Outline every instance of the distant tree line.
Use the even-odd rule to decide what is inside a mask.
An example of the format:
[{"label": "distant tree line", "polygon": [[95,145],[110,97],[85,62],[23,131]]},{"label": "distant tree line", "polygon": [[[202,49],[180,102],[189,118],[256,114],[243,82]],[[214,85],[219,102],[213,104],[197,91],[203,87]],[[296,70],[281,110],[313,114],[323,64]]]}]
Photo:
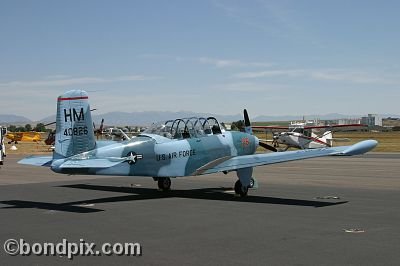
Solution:
[{"label": "distant tree line", "polygon": [[31,124],[26,124],[25,126],[21,126],[9,125],[7,128],[9,132],[27,132],[32,131],[41,132],[45,132],[47,131],[46,128],[43,123],[39,123],[34,127],[33,128]]},{"label": "distant tree line", "polygon": [[237,131],[241,131],[243,132],[245,127],[244,122],[244,120],[238,120],[240,121],[232,122],[231,126],[231,130]]}]

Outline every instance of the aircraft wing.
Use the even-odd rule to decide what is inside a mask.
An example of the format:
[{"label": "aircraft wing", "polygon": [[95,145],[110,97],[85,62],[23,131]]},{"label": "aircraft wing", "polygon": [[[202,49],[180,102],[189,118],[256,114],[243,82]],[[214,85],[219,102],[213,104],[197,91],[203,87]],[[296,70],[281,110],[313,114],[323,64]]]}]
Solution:
[{"label": "aircraft wing", "polygon": [[316,149],[308,149],[296,151],[292,151],[271,153],[258,154],[239,156],[233,157],[222,162],[216,165],[210,163],[208,168],[206,165],[198,169],[194,174],[195,175],[215,173],[216,172],[229,171],[258,166],[272,164],[304,159],[326,156],[338,155],[347,156],[362,154],[371,150],[377,145],[377,141],[373,140],[366,140],[350,146],[344,146]]},{"label": "aircraft wing", "polygon": [[[321,129],[326,128],[330,129],[337,128],[348,128],[363,127],[367,127],[367,125],[361,124],[343,124],[339,125],[332,125],[314,126],[305,126],[301,128],[308,129]],[[281,126],[252,126],[253,129],[258,130],[256,129],[263,130],[271,129],[284,130],[289,130],[289,127]]]},{"label": "aircraft wing", "polygon": [[29,156],[17,162],[20,164],[32,165],[37,166],[45,166],[50,167],[51,164],[53,159],[52,156]]},{"label": "aircraft wing", "polygon": [[251,128],[255,130],[260,129],[266,130],[267,129],[274,129],[283,130],[287,130],[290,128],[286,126],[251,126]]},{"label": "aircraft wing", "polygon": [[319,129],[326,128],[330,129],[337,128],[347,128],[364,127],[368,127],[367,125],[361,124],[343,124],[339,125],[333,125],[315,126],[305,126],[304,129]]}]

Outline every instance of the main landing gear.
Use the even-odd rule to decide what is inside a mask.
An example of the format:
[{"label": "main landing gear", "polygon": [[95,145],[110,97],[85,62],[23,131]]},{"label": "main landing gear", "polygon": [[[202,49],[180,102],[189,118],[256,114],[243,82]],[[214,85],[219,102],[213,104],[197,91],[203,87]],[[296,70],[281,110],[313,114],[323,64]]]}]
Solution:
[{"label": "main landing gear", "polygon": [[[248,190],[248,189],[253,187],[255,183],[255,180],[252,178],[251,177],[249,186],[243,186],[240,180],[238,179],[236,182],[234,187],[235,193],[243,197],[247,196]],[[160,191],[169,191],[171,188],[171,179],[168,177],[153,177],[154,181],[157,181],[158,187]]]},{"label": "main landing gear", "polygon": [[249,168],[243,168],[236,170],[238,179],[235,184],[234,188],[236,195],[241,195],[239,196],[244,197],[247,195],[248,191],[249,188],[253,188],[254,187],[256,183],[255,179],[252,178],[253,168],[251,167],[247,167]]},{"label": "main landing gear", "polygon": [[248,190],[249,188],[253,188],[255,184],[255,180],[254,178],[250,178],[250,183],[248,187],[243,186],[239,179],[238,179],[235,183],[234,189],[236,194],[242,196],[240,197],[244,197],[247,196]]},{"label": "main landing gear", "polygon": [[169,191],[171,187],[171,179],[167,177],[160,177],[154,180],[158,182],[158,186],[159,190],[164,191]]},{"label": "main landing gear", "polygon": [[246,196],[248,192],[248,188],[247,186],[243,186],[241,182],[239,181],[241,180],[237,180],[235,183],[234,189],[236,194],[241,195],[239,196],[244,197]]}]

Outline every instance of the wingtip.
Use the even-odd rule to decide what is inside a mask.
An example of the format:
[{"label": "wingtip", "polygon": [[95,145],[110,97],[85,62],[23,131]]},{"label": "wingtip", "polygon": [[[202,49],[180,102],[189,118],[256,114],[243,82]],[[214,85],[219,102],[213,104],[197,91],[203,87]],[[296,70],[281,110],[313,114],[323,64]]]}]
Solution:
[{"label": "wingtip", "polygon": [[359,142],[351,146],[342,153],[344,155],[358,155],[363,154],[372,150],[378,145],[378,141],[374,140],[365,140],[360,142]]}]

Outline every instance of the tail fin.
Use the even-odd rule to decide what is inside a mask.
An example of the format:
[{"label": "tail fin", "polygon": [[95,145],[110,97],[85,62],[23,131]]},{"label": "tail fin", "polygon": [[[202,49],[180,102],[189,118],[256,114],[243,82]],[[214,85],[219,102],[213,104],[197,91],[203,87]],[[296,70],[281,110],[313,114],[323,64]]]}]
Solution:
[{"label": "tail fin", "polygon": [[66,158],[74,155],[94,149],[96,145],[93,126],[88,98],[88,94],[82,90],[71,90],[58,97],[57,104],[56,131],[55,144],[55,148],[53,156],[54,159]]},{"label": "tail fin", "polygon": [[320,140],[321,140],[329,145],[329,147],[332,147],[333,145],[333,138],[332,131],[327,131],[321,136]]}]

